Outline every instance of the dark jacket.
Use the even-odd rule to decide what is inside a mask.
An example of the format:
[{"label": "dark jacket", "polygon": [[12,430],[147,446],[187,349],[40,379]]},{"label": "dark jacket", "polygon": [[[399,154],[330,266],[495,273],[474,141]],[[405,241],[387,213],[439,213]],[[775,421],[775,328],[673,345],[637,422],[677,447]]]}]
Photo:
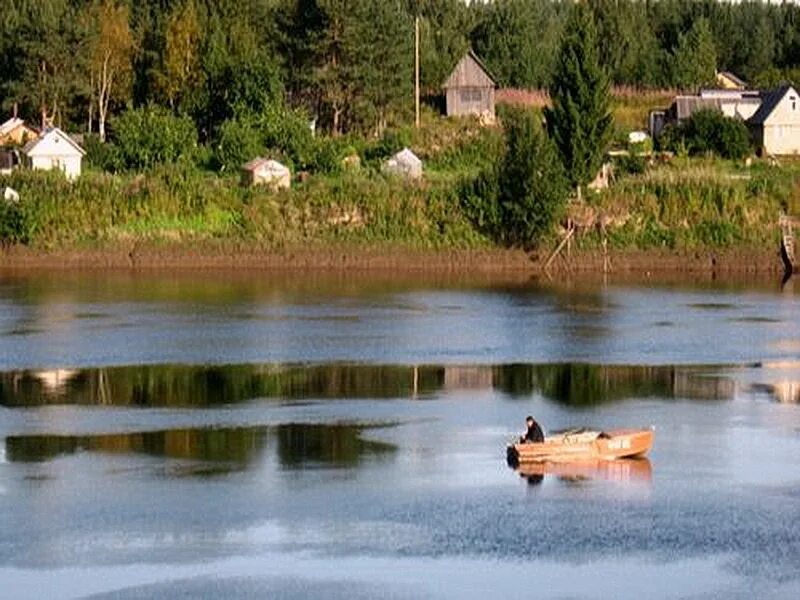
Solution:
[{"label": "dark jacket", "polygon": [[538,423],[534,421],[528,428],[523,440],[527,443],[540,443],[544,441],[544,437],[543,432],[541,428]]}]

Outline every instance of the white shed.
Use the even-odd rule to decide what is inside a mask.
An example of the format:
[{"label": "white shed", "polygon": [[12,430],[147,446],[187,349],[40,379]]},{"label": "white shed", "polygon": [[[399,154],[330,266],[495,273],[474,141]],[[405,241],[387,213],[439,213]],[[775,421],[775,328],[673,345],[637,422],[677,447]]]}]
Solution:
[{"label": "white shed", "polygon": [[291,172],[288,167],[274,160],[263,158],[257,158],[250,161],[242,166],[242,184],[248,186],[263,184],[271,186],[277,189],[288,188],[291,186]]},{"label": "white shed", "polygon": [[68,179],[73,180],[80,176],[82,159],[86,152],[71,138],[57,127],[47,130],[39,137],[31,141],[24,146],[22,152],[29,167],[41,170],[50,170],[57,169],[62,171]]},{"label": "white shed", "polygon": [[408,148],[404,148],[403,150],[397,153],[386,161],[383,166],[384,172],[413,179],[417,179],[423,176],[423,165],[421,160]]}]

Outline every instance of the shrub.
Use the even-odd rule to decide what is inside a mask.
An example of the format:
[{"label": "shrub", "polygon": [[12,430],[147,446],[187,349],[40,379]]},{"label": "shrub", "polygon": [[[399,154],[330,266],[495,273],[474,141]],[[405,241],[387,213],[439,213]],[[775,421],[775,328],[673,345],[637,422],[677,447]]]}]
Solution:
[{"label": "shrub", "polygon": [[9,244],[28,243],[28,236],[25,216],[21,206],[18,202],[5,201],[0,196],[0,244],[5,245]]},{"label": "shrub", "polygon": [[711,154],[730,159],[741,159],[751,152],[750,136],[747,128],[741,120],[727,117],[719,111],[712,109],[704,109],[696,112],[682,123],[666,128],[662,135],[660,143],[665,148],[680,154],[684,150],[693,156]]},{"label": "shrub", "polygon": [[510,244],[526,247],[537,244],[553,225],[564,206],[569,193],[569,186],[563,166],[555,147],[544,131],[537,114],[530,110],[518,109],[508,120],[505,139],[505,152],[498,168],[489,168],[471,185],[465,186],[462,201],[465,209],[477,227]]},{"label": "shrub", "polygon": [[221,125],[217,141],[214,148],[214,161],[217,168],[234,172],[242,165],[248,161],[264,153],[264,145],[256,122],[252,118],[244,117],[237,117],[226,121]]},{"label": "shrub", "polygon": [[643,156],[635,154],[630,154],[626,155],[622,155],[615,159],[615,164],[617,171],[616,175],[635,174],[643,174],[647,169],[647,159]]},{"label": "shrub", "polygon": [[118,169],[138,170],[150,168],[158,164],[179,161],[192,162],[196,156],[197,146],[197,132],[191,118],[175,116],[165,109],[155,106],[147,106],[140,108],[127,110],[110,123],[113,141],[113,155],[112,164]]},{"label": "shrub", "polygon": [[475,178],[464,182],[460,193],[461,203],[465,213],[478,230],[490,236],[497,238],[502,230],[502,216],[498,200],[499,194],[499,177],[496,167],[486,169]]},{"label": "shrub", "polygon": [[409,131],[402,129],[386,129],[379,141],[365,148],[364,153],[366,161],[375,165],[382,160],[411,145],[411,135]]},{"label": "shrub", "polygon": [[101,170],[111,170],[114,168],[113,145],[104,142],[96,135],[85,135],[83,146],[86,152],[86,159],[88,164]]},{"label": "shrub", "polygon": [[506,131],[506,152],[499,171],[499,198],[501,209],[504,239],[511,243],[525,246],[538,243],[540,237],[550,229],[563,209],[569,193],[569,186],[564,168],[554,144],[547,136],[536,115],[529,111],[520,111],[518,118],[511,122]]},{"label": "shrub", "polygon": [[219,168],[234,169],[256,156],[266,153],[283,160],[296,169],[304,169],[314,164],[316,144],[306,116],[301,112],[281,106],[270,106],[259,114],[242,111],[235,117],[224,122],[220,129],[215,146],[215,163]]}]

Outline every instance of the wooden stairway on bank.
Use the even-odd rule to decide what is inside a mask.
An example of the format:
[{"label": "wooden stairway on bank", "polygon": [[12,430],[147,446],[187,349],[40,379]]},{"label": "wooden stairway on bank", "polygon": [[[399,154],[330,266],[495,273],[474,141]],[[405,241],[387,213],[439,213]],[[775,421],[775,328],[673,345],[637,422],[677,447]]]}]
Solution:
[{"label": "wooden stairway on bank", "polygon": [[789,217],[783,214],[780,218],[781,238],[781,247],[780,251],[786,273],[792,273],[797,270],[795,254],[795,242],[792,221]]}]

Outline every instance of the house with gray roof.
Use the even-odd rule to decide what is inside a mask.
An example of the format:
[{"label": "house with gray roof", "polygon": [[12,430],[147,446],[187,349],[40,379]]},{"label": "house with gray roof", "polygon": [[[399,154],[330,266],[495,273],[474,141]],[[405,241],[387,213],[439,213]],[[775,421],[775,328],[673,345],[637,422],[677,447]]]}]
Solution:
[{"label": "house with gray roof", "polygon": [[495,80],[481,60],[473,51],[469,50],[458,63],[442,86],[446,96],[446,116],[460,116],[475,115],[495,119],[495,90],[497,85]]},{"label": "house with gray roof", "polygon": [[760,154],[773,155],[785,155],[800,154],[800,97],[794,87],[788,84],[770,91],[722,89],[710,89],[702,90],[696,95],[677,95],[670,107],[662,111],[650,111],[650,133],[655,139],[667,125],[681,123],[698,111],[706,109],[718,110],[728,117],[740,119],[747,124],[756,148]]},{"label": "house with gray roof", "polygon": [[755,146],[761,155],[789,155],[800,154],[800,98],[795,88],[788,84],[780,87],[765,95],[763,100],[758,109],[747,121]]}]

